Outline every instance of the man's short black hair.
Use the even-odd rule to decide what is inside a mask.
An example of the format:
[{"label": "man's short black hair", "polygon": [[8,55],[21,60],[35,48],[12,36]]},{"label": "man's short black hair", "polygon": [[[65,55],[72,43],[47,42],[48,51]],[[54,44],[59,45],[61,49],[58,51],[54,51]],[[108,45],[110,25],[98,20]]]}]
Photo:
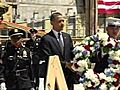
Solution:
[{"label": "man's short black hair", "polygon": [[50,20],[51,21],[53,21],[55,18],[56,17],[63,14],[59,13],[61,12],[56,12],[52,14],[51,13]]},{"label": "man's short black hair", "polygon": [[30,29],[30,33],[37,33],[37,30],[35,29]]}]

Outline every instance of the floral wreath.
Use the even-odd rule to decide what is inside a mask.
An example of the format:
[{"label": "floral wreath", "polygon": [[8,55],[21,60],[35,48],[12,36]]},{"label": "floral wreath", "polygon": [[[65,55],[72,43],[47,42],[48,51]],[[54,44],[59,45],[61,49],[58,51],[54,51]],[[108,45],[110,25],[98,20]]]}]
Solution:
[{"label": "floral wreath", "polygon": [[[98,33],[92,36],[87,37],[81,42],[76,44],[74,49],[73,52],[75,56],[74,59],[74,63],[72,67],[74,71],[76,71],[80,73],[80,77],[79,79],[80,85],[82,89],[83,90],[90,88],[90,89],[105,90],[116,90],[116,88],[118,89],[120,81],[120,49],[120,41],[109,37],[107,33],[103,33],[99,32]],[[91,57],[95,56],[96,50],[97,52],[100,48],[102,52],[102,56],[109,54],[108,60],[109,64],[109,68],[107,68],[101,73],[95,73],[93,70],[93,65],[90,61],[90,57]]]}]

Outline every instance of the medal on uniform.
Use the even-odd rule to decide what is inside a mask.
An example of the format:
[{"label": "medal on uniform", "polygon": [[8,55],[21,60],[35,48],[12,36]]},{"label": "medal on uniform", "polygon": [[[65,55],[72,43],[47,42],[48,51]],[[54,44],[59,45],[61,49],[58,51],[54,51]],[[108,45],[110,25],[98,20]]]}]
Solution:
[{"label": "medal on uniform", "polygon": [[27,53],[24,49],[23,53],[23,57],[27,57]]},{"label": "medal on uniform", "polygon": [[38,43],[36,43],[36,46],[38,46]]}]

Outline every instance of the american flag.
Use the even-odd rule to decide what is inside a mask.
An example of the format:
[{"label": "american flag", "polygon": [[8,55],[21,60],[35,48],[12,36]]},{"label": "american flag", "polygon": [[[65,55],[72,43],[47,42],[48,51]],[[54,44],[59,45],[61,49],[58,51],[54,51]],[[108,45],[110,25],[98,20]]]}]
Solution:
[{"label": "american flag", "polygon": [[120,0],[98,0],[98,13],[101,14],[105,14],[103,13],[109,14],[113,14],[120,13]]}]

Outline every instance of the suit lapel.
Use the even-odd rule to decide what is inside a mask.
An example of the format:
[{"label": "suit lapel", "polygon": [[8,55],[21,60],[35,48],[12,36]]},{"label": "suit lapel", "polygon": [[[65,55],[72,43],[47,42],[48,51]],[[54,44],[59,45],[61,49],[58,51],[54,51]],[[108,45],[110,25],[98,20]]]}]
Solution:
[{"label": "suit lapel", "polygon": [[66,50],[65,49],[67,45],[68,47],[67,42],[67,38],[65,34],[63,33],[62,32],[64,44],[64,51],[63,55],[64,55]]},{"label": "suit lapel", "polygon": [[56,48],[56,51],[57,49],[62,56],[62,54],[61,50],[59,44],[59,43],[57,39],[52,30],[49,32],[49,36],[50,35],[53,37],[52,40]]}]

